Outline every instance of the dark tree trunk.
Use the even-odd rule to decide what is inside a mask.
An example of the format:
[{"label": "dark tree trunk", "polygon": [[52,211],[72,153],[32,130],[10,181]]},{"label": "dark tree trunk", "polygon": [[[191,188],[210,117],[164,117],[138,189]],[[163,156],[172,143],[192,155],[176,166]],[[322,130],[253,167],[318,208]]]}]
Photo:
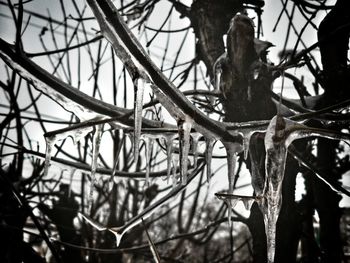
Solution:
[{"label": "dark tree trunk", "polygon": [[[222,35],[228,30],[227,41],[227,55],[219,59],[222,74],[220,87],[223,97],[222,101],[225,111],[225,120],[234,122],[267,119],[272,118],[276,113],[275,107],[271,100],[269,92],[273,78],[271,74],[263,64],[258,64],[259,57],[254,48],[254,28],[250,19],[241,14],[229,22],[235,12],[223,14],[227,7],[215,3],[215,8],[206,1],[196,1],[192,6],[192,21],[198,41],[200,57],[205,63],[212,78],[212,68],[216,59],[223,53]],[[296,168],[295,163],[287,169],[283,189],[283,204],[277,227],[277,241],[276,262],[295,262],[300,230],[299,218],[296,209],[294,199]],[[254,204],[248,224],[253,238],[253,262],[266,262],[267,255],[266,246],[266,237],[264,229],[263,217],[258,207]],[[262,164],[265,157],[263,145],[256,152]],[[232,11],[241,9],[236,5]],[[257,143],[261,144],[264,140],[258,139]],[[264,173],[264,165],[261,165],[262,173]],[[258,72],[258,76],[254,76],[254,71]],[[229,24],[229,28],[225,29]]]},{"label": "dark tree trunk", "polygon": [[[350,30],[350,1],[344,0],[338,0],[336,4],[331,11],[320,24],[318,34],[318,38],[320,42],[320,49],[323,67],[323,76],[322,85],[325,91],[323,100],[319,103],[318,107],[323,107],[335,102],[346,99],[350,97],[350,72],[347,63],[347,58]],[[339,227],[340,223],[341,211],[339,207],[340,196],[322,183],[316,180],[312,182],[315,206],[320,218],[320,236],[321,262],[341,262],[342,254],[342,247]],[[338,142],[330,142],[325,139],[319,139],[317,147],[317,163],[319,168],[332,180],[337,180],[342,176],[336,172],[336,154],[335,150],[338,146]],[[340,129],[343,127],[334,127]]]}]

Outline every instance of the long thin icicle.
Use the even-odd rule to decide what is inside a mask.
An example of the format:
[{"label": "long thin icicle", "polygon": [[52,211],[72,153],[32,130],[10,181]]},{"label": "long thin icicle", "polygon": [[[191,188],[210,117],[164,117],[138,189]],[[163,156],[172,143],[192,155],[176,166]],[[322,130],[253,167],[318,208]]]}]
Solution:
[{"label": "long thin icicle", "polygon": [[175,154],[174,153],[171,157],[172,169],[172,173],[173,189],[176,186],[177,182],[177,172],[176,174],[178,164],[179,162],[179,155]]},{"label": "long thin icicle", "polygon": [[229,189],[228,192],[229,194],[233,194],[233,186],[234,188],[233,182],[234,184],[235,171],[237,155],[237,153],[241,150],[241,146],[239,144],[235,143],[227,142],[223,142],[224,145],[226,150],[227,156],[228,176]]},{"label": "long thin icicle", "polygon": [[92,146],[93,150],[92,154],[91,171],[91,178],[89,194],[88,199],[88,211],[91,211],[93,196],[94,187],[97,182],[96,175],[97,164],[101,139],[103,130],[103,124],[95,125],[95,129],[92,141]]},{"label": "long thin icicle", "polygon": [[[241,149],[242,148],[239,144],[230,142],[223,142],[227,155],[227,169],[228,181],[229,185],[228,194],[233,194],[233,186],[234,188],[233,182],[234,184],[235,170],[236,164],[237,154]],[[231,206],[232,206],[231,201],[230,199],[229,202],[230,206],[228,208],[228,221],[230,226],[232,225],[231,216],[232,211]]]},{"label": "long thin icicle", "polygon": [[172,160],[173,146],[173,142],[177,134],[169,133],[171,134],[165,134],[164,137],[166,146],[167,156],[167,183],[169,183],[169,180],[171,172]]},{"label": "long thin icicle", "polygon": [[145,146],[146,164],[146,179],[145,177],[147,187],[149,187],[150,175],[150,168],[151,156],[153,145],[153,139],[147,136],[142,136],[142,140],[144,140]]},{"label": "long thin icicle", "polygon": [[190,148],[190,137],[193,121],[190,117],[186,115],[184,120],[179,120],[178,123],[179,140],[180,156],[180,170],[181,180],[183,185],[187,184],[188,161],[188,156]]},{"label": "long thin icicle", "polygon": [[227,53],[225,52],[218,58],[214,64],[214,87],[215,91],[219,92],[220,91],[220,87],[221,77],[223,70],[223,64],[225,64],[225,60],[227,60]]},{"label": "long thin icicle", "polygon": [[141,134],[142,122],[142,116],[143,100],[146,81],[145,80],[141,78],[137,78],[134,82],[134,87],[135,91],[134,92],[134,120],[135,124],[134,129],[134,158],[136,164],[138,162],[139,154],[139,143]]},{"label": "long thin icicle", "polygon": [[193,166],[195,167],[197,166],[198,158],[198,143],[200,138],[203,137],[201,133],[195,132],[197,133],[193,133],[191,134],[192,140],[192,145],[193,159],[194,161]]},{"label": "long thin icicle", "polygon": [[[119,157],[120,153],[125,141],[125,136],[123,132],[122,133],[122,139],[119,143],[115,158],[115,159],[111,176],[109,182],[109,191],[111,191],[114,185],[115,179],[114,177],[117,170],[119,161]],[[123,131],[122,129],[119,131]]]},{"label": "long thin icicle", "polygon": [[213,150],[216,140],[212,137],[206,137],[206,146],[205,155],[207,167],[207,183],[210,184],[211,174],[211,163]]},{"label": "long thin icicle", "polygon": [[48,169],[49,171],[51,157],[53,145],[55,144],[56,140],[56,136],[51,136],[53,137],[45,137],[46,143],[45,164],[44,162],[44,176],[45,178],[48,174]]}]

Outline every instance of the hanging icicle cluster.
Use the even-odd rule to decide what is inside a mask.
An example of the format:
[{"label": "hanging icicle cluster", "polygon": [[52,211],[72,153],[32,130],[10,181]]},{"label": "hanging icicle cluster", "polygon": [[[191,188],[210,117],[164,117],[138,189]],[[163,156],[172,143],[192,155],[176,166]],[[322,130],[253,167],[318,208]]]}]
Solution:
[{"label": "hanging icicle cluster", "polygon": [[[101,27],[101,32],[112,45],[116,53],[122,61],[134,81],[134,111],[133,144],[134,162],[137,166],[140,153],[140,141],[144,143],[146,166],[145,180],[148,187],[150,184],[152,155],[155,140],[164,145],[167,158],[166,178],[168,183],[172,176],[173,188],[167,195],[146,208],[137,215],[120,227],[106,227],[102,226],[86,215],[80,215],[99,231],[107,230],[114,233],[118,247],[124,233],[139,224],[186,187],[206,164],[208,184],[212,176],[211,164],[214,146],[217,141],[221,141],[226,150],[228,187],[227,194],[217,194],[228,206],[228,218],[231,225],[231,214],[237,203],[242,202],[249,211],[254,201],[259,205],[264,217],[269,263],[274,261],[276,237],[276,223],[282,206],[282,185],[284,176],[288,147],[294,140],[312,136],[320,136],[333,139],[349,140],[349,135],[341,134],[335,134],[329,131],[313,129],[278,115],[273,118],[268,125],[237,126],[234,132],[230,132],[228,128],[230,124],[213,121],[197,109],[186,98],[155,66],[122,20],[117,10],[111,1],[98,2],[93,0],[88,1]],[[97,173],[100,144],[103,133],[103,124],[95,124],[79,129],[74,129],[69,132],[57,132],[46,136],[46,150],[44,176],[48,174],[53,147],[56,142],[71,136],[75,143],[93,130],[92,143],[91,172],[90,189],[88,195],[88,206],[90,211],[93,201],[94,188],[97,181]],[[234,194],[235,169],[237,160],[237,154],[244,152],[244,158],[247,159],[252,137],[254,133],[265,133],[264,145],[266,154],[265,161],[265,174],[259,174],[259,164],[252,153],[250,156],[252,177],[252,183],[256,196],[243,196]],[[49,88],[47,84],[35,79],[23,69],[13,63],[13,67],[21,70],[25,78],[29,79],[43,91],[74,113],[82,120],[100,120],[108,116],[122,116],[116,107],[111,109],[102,103],[96,114],[87,107],[96,102],[86,95],[76,93],[76,101],[68,101],[58,91]],[[142,124],[150,120],[142,117],[144,92],[146,88],[152,89],[158,100],[177,122],[177,127],[167,125],[177,131],[166,130],[158,132],[148,132],[143,130]],[[214,66],[214,81],[215,89],[218,93],[224,85],[224,68],[228,66],[228,61],[230,54],[223,54]],[[121,141],[118,147],[111,176],[109,189],[113,188],[113,179],[116,173],[120,152],[125,141]],[[127,124],[110,121],[112,127],[132,129]],[[205,162],[198,158],[202,142],[205,143]],[[116,16],[113,21],[106,13],[105,8],[112,10]],[[76,105],[78,100],[84,100],[89,102],[86,107],[80,107]],[[252,79],[258,78],[259,72],[253,71]],[[238,70],[235,74],[248,69],[250,65],[244,67]],[[239,15],[239,19],[248,20],[243,15]],[[254,32],[251,23],[247,27]],[[261,49],[266,52],[268,44]],[[192,153],[194,162],[189,161]],[[239,56],[230,59],[240,60]],[[257,42],[261,45],[267,43]],[[221,91],[226,97],[225,91]]]}]

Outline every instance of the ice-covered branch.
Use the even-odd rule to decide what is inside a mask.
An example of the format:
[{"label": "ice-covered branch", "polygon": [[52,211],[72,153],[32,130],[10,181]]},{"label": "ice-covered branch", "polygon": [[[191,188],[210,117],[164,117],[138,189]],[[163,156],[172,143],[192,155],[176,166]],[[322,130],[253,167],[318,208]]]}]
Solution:
[{"label": "ice-covered branch", "polygon": [[[118,11],[111,1],[102,1],[88,0],[87,2],[93,10],[93,12],[99,14],[96,17],[100,25],[109,25],[108,29],[113,31],[113,36],[107,36],[110,38],[121,40],[120,43],[128,52],[129,56],[131,55],[134,60],[134,65],[141,65],[143,70],[148,74],[153,82],[176,106],[180,108],[183,113],[191,117],[195,121],[197,126],[205,127],[206,130],[213,134],[218,138],[225,138],[229,141],[235,141],[239,140],[239,135],[238,137],[231,134],[226,131],[224,125],[209,118],[196,108],[163,74],[149,57],[141,45],[124,22],[118,12]],[[177,112],[169,112],[176,118],[181,116],[177,116]]]},{"label": "ice-covered branch", "polygon": [[121,240],[124,234],[128,231],[141,223],[145,219],[149,217],[158,209],[172,200],[172,198],[185,189],[187,186],[196,176],[203,168],[205,163],[201,160],[198,165],[195,169],[191,171],[191,173],[188,178],[187,184],[185,186],[180,182],[166,195],[154,203],[150,205],[145,209],[139,213],[139,214],[128,221],[122,226],[118,227],[107,227],[103,226],[87,216],[82,214],[80,214],[83,218],[95,228],[99,231],[103,231],[107,230],[114,234],[116,238],[116,245],[119,246]]}]

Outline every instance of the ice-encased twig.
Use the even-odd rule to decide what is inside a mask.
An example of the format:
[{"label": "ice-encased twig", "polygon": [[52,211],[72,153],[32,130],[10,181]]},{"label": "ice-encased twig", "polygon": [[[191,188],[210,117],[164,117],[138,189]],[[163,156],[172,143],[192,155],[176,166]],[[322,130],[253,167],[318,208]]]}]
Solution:
[{"label": "ice-encased twig", "polygon": [[90,211],[92,206],[93,196],[94,187],[97,182],[96,176],[96,172],[98,159],[100,144],[103,131],[103,124],[99,125],[96,125],[95,128],[94,134],[92,140],[92,152],[91,171],[91,179],[89,192],[88,201],[88,211]]},{"label": "ice-encased twig", "polygon": [[[91,218],[83,214],[79,213],[79,216],[86,220],[90,224],[99,231],[103,231],[107,230],[111,232],[115,235],[117,248],[119,246],[122,238],[125,233],[142,222],[142,218],[144,220],[151,216],[158,208],[166,204],[172,200],[171,198],[175,196],[182,191],[188,186],[183,184],[179,183],[167,194],[152,204],[151,204],[136,216],[131,219],[122,226],[118,227],[107,227],[102,225]],[[188,179],[187,185],[189,184],[203,168],[205,163],[200,161],[199,164],[191,173]]]},{"label": "ice-encased twig", "polygon": [[186,115],[184,120],[179,120],[178,123],[179,142],[180,160],[180,169],[181,181],[184,186],[187,182],[188,161],[188,157],[190,148],[190,137],[193,120],[188,116]]},{"label": "ice-encased twig", "polygon": [[329,181],[328,180],[324,174],[320,171],[311,163],[307,160],[297,151],[293,145],[292,145],[288,147],[288,152],[293,155],[294,158],[302,165],[311,171],[318,178],[328,186],[330,187],[330,189],[339,194],[344,194],[350,197],[350,192],[343,187],[339,184],[333,183]]},{"label": "ice-encased twig", "polygon": [[[211,120],[211,119],[195,107],[184,95],[181,91],[177,89],[173,83],[168,80],[165,76],[150,58],[147,53],[137,39],[126,25],[112,1],[108,0],[104,1],[89,0],[87,1],[94,13],[97,20],[100,25],[102,34],[111,42],[115,40],[119,41],[120,45],[114,48],[119,57],[124,60],[124,55],[119,55],[117,49],[122,45],[122,49],[126,56],[125,57],[131,57],[135,64],[141,65],[143,71],[141,74],[146,72],[150,77],[156,86],[155,89],[161,90],[163,94],[174,105],[169,107],[165,106],[161,100],[161,102],[167,109],[172,116],[177,119],[182,118],[184,114],[193,117],[197,125],[210,132],[218,138],[224,137],[230,140],[238,140],[236,138],[226,131],[224,125],[220,122]],[[129,61],[122,62],[125,64]]]},{"label": "ice-encased twig", "polygon": [[149,234],[146,226],[143,220],[144,219],[141,219],[145,230],[149,246],[154,259],[155,263],[160,263],[161,261],[160,262],[160,257],[155,245],[151,238]]}]

